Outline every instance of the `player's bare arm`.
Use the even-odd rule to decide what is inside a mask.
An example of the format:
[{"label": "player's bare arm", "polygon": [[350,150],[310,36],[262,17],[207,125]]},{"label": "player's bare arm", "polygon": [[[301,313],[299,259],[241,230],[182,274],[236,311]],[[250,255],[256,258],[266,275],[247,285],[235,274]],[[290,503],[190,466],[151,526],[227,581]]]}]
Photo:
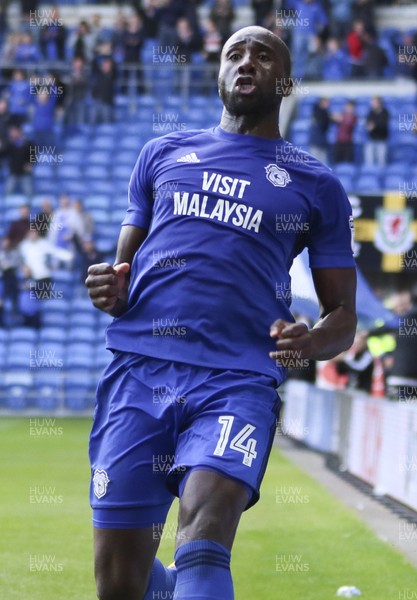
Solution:
[{"label": "player's bare arm", "polygon": [[113,266],[108,263],[101,263],[90,266],[88,270],[88,276],[85,283],[87,287],[90,298],[95,307],[117,318],[127,310],[128,289],[130,266],[135,254],[147,236],[147,230],[135,226],[125,225],[121,230],[117,247],[116,258]]},{"label": "player's bare arm", "polygon": [[320,320],[311,330],[303,323],[291,323],[279,319],[272,324],[270,334],[276,341],[277,351],[270,353],[270,357],[285,362],[294,352],[294,358],[302,358],[318,360],[326,360],[334,357],[351,346],[355,334],[357,321],[355,304],[356,290],[356,272],[354,268],[347,268],[343,269],[316,269],[312,271],[315,288],[319,299],[321,310]]}]

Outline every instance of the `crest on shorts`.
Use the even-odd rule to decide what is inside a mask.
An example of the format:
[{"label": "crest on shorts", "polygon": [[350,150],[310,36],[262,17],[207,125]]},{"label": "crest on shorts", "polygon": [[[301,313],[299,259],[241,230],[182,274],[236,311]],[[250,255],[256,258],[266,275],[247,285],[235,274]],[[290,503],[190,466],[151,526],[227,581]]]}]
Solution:
[{"label": "crest on shorts", "polygon": [[93,476],[93,480],[94,492],[95,496],[99,499],[103,497],[106,493],[108,484],[110,480],[105,470],[100,469],[96,469]]},{"label": "crest on shorts", "polygon": [[274,186],[279,187],[286,187],[291,180],[289,173],[284,169],[279,167],[275,164],[270,164],[265,167],[267,180],[271,182]]}]

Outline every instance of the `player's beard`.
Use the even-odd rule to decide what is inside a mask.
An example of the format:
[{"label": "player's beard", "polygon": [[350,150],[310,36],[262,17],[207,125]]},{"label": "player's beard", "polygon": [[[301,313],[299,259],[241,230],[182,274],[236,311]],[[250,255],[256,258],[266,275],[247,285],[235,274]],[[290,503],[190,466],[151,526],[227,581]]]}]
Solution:
[{"label": "player's beard", "polygon": [[251,98],[247,96],[240,96],[232,90],[231,92],[226,91],[224,83],[219,83],[219,94],[227,111],[232,115],[237,117],[244,116],[255,116],[264,117],[269,114],[275,112],[279,107],[282,98],[274,94],[263,92],[258,89],[256,95]]}]

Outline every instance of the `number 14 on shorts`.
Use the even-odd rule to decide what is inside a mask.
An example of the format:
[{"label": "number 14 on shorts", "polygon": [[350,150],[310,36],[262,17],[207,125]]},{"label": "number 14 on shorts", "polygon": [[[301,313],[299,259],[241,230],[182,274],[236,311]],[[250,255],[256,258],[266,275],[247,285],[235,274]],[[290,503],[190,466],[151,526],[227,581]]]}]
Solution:
[{"label": "number 14 on shorts", "polygon": [[256,447],[257,441],[253,438],[248,439],[249,437],[256,428],[250,424],[246,424],[233,438],[229,443],[230,434],[235,417],[226,415],[218,417],[218,421],[222,426],[218,442],[213,454],[222,457],[228,445],[231,450],[234,450],[243,454],[243,464],[249,467],[252,465],[252,461],[257,457]]}]

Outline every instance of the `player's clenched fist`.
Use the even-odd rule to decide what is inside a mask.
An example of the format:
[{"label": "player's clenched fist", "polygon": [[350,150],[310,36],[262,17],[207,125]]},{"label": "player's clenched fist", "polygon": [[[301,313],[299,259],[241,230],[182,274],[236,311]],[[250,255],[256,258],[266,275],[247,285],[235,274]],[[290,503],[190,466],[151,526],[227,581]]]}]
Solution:
[{"label": "player's clenched fist", "polygon": [[291,323],[279,318],[272,325],[270,331],[270,336],[277,340],[276,344],[277,351],[269,353],[269,356],[279,362],[284,366],[291,366],[292,359],[311,358],[312,342],[311,333],[306,325],[300,322],[296,323]]},{"label": "player's clenched fist", "polygon": [[127,308],[128,286],[128,279],[127,275],[131,266],[127,263],[123,263],[113,266],[108,263],[100,263],[89,267],[88,272],[88,276],[85,282],[90,297],[94,306],[99,309],[115,317],[119,316],[125,312]]}]

